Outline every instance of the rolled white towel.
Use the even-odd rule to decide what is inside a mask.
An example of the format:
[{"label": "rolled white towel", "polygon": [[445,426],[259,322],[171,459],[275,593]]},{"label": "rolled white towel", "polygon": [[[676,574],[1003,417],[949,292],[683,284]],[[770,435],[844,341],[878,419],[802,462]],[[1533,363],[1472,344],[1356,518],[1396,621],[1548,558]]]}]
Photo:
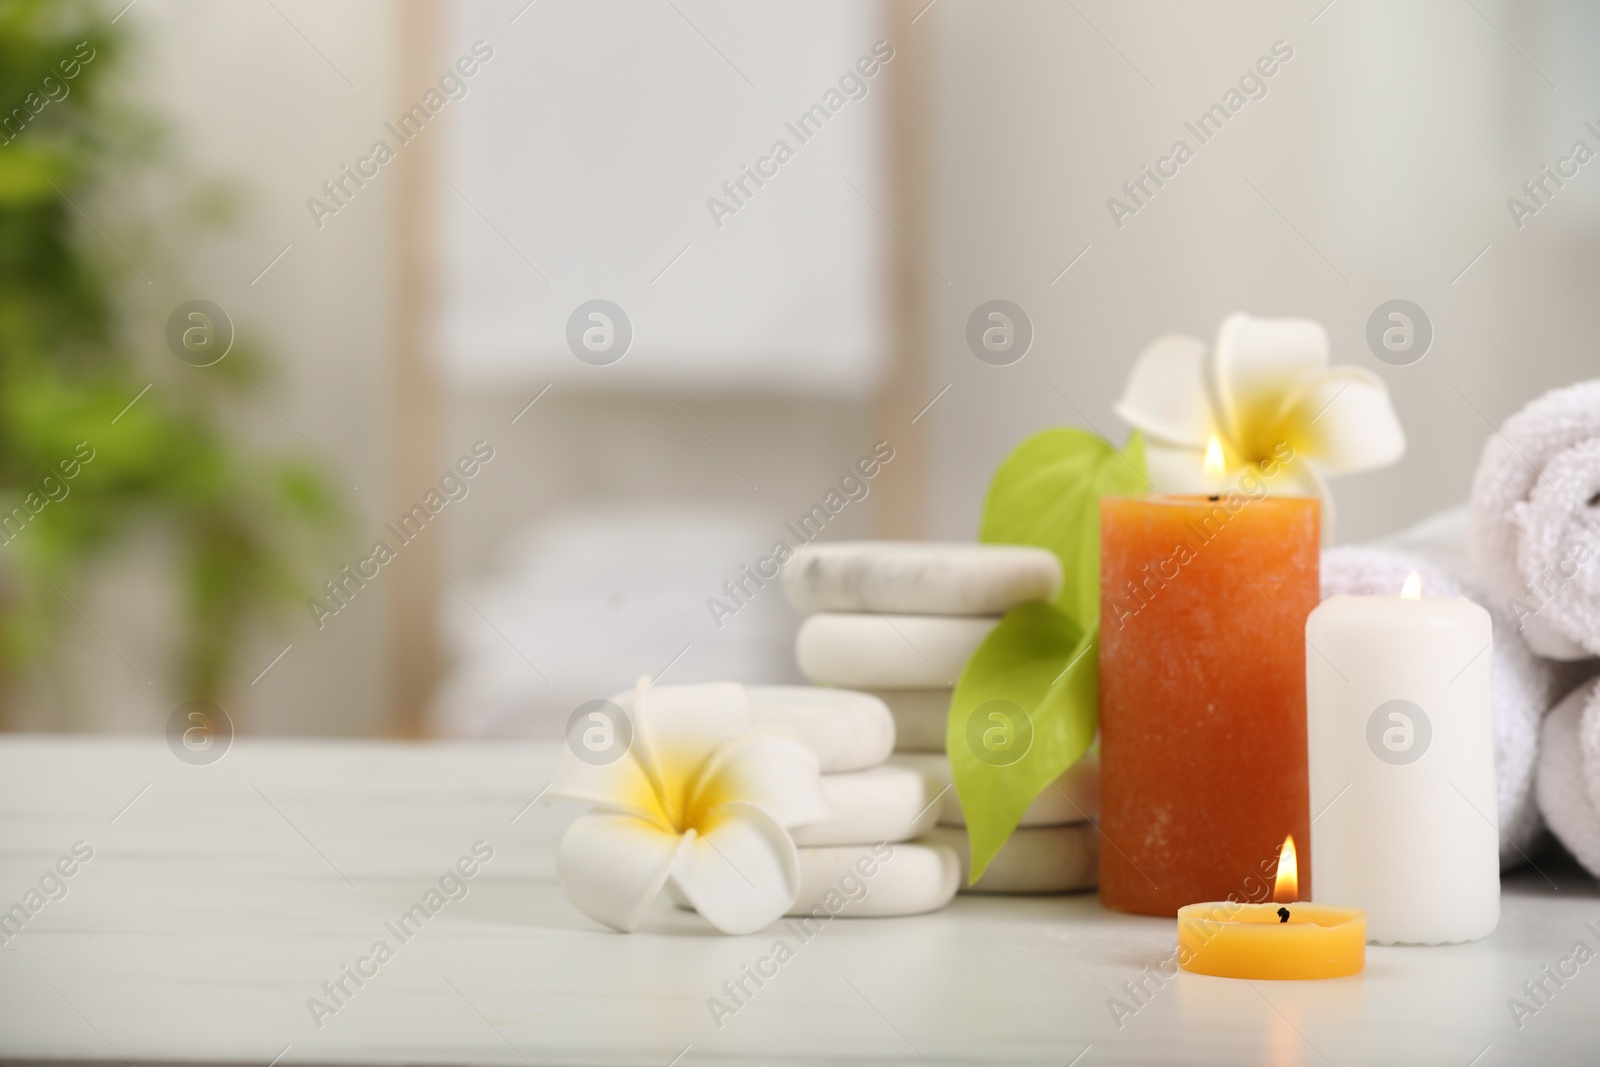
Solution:
[{"label": "rolled white towel", "polygon": [[[1536,657],[1518,635],[1515,624],[1466,577],[1440,563],[1461,558],[1452,552],[1452,532],[1461,532],[1461,522],[1433,520],[1391,541],[1408,545],[1407,550],[1379,545],[1342,546],[1325,551],[1322,560],[1322,595],[1397,595],[1409,572],[1418,571],[1426,596],[1466,596],[1488,609],[1494,627],[1491,673],[1502,868],[1523,862],[1542,829],[1533,787],[1541,718],[1573,681],[1569,667]],[[1430,532],[1443,538],[1430,544],[1427,536]]]},{"label": "rolled white towel", "polygon": [[1600,679],[1582,685],[1561,702],[1544,720],[1537,778],[1537,798],[1543,817],[1556,837],[1593,874],[1600,878],[1600,790],[1595,787],[1600,784]]},{"label": "rolled white towel", "polygon": [[1600,382],[1599,378],[1549,392],[1506,420],[1501,432],[1488,438],[1475,476],[1470,499],[1470,544],[1474,565],[1492,599],[1518,623],[1529,646],[1541,656],[1573,661],[1600,655]]}]

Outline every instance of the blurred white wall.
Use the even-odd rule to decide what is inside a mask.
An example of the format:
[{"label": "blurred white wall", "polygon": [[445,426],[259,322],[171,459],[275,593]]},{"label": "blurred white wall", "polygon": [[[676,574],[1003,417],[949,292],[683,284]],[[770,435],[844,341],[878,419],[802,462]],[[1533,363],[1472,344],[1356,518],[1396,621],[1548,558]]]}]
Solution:
[{"label": "blurred white wall", "polygon": [[[1111,412],[1133,358],[1155,335],[1174,330],[1209,338],[1226,312],[1310,316],[1329,326],[1336,362],[1371,367],[1389,383],[1411,447],[1397,467],[1335,480],[1339,540],[1369,539],[1461,500],[1490,427],[1545,390],[1600,372],[1595,281],[1600,272],[1600,162],[1590,164],[1519,232],[1504,201],[1579,138],[1600,149],[1584,120],[1600,120],[1600,17],[1594,7],[1573,3],[1365,3],[1358,0],[1215,4],[941,0],[916,26],[937,55],[934,245],[928,255],[951,282],[926,276],[936,294],[930,391],[953,384],[930,418],[939,491],[932,501],[931,534],[970,538],[992,468],[1028,432],[1055,424],[1090,424],[1119,440],[1128,430]],[[979,302],[1002,296],[1024,307],[1037,331],[1032,353],[1008,368],[982,365],[963,343],[964,321]],[[1374,358],[1363,337],[1370,312],[1393,297],[1417,302],[1434,323],[1434,347],[1417,365],[1392,368]],[[1207,145],[1184,130],[1280,40],[1294,50],[1266,85]],[[1197,154],[1119,230],[1105,202],[1182,136]]]},{"label": "blurred white wall", "polygon": [[[199,241],[167,232],[167,255],[152,270],[155,294],[134,293],[132,327],[158,375],[205,372],[173,367],[161,340],[167,314],[180,301],[201,296],[223,305],[243,335],[258,341],[277,367],[237,429],[257,445],[295,452],[317,464],[351,512],[314,579],[329,577],[364,551],[401,508],[389,496],[391,420],[397,303],[396,227],[404,224],[394,173],[386,169],[318,227],[306,203],[359,157],[429,85],[408,83],[401,56],[401,9],[395,4],[201,3],[196,0],[143,0],[125,13],[132,86],[167,127],[179,182],[152,192],[152,212],[180,213],[191,183],[217,177],[234,183],[246,208],[238,225]],[[462,502],[427,531],[445,553],[445,575],[462,587],[493,576],[522,527],[616,501],[742,515],[756,541],[736,541],[713,566],[734,575],[751,547],[768,548],[767,529],[814,502],[870,444],[866,393],[678,383],[663,398],[642,381],[600,394],[563,385],[523,413],[536,389],[467,386],[437,398],[445,421],[437,467],[442,472],[473,440],[490,439],[499,453]],[[180,697],[158,667],[173,653],[178,609],[160,546],[145,541],[110,560],[83,605],[91,623],[76,624],[48,684],[28,697],[17,726],[134,730],[158,729]],[[320,631],[299,608],[254,643],[228,710],[244,729],[269,733],[382,733],[395,728],[393,585],[387,571]],[[691,678],[701,657],[712,663],[777,620],[775,677],[792,678],[785,651],[793,629],[774,591],[764,621],[745,613],[721,636],[711,629],[674,670]],[[506,26],[497,39],[501,64],[532,64],[551,43],[533,12],[511,24],[522,4],[479,4]],[[837,152],[823,145],[806,161],[818,176],[836,182]],[[835,524],[836,535],[864,536],[869,514],[859,507]],[[441,66],[471,46],[466,38],[436,42]],[[447,143],[455,115],[446,110],[424,134]],[[681,50],[706,48],[689,25],[677,22]],[[696,624],[715,585],[691,591]],[[630,604],[622,581],[599,595]],[[287,646],[293,646],[256,683],[249,681]],[[641,667],[618,666],[622,685]],[[464,610],[448,588],[446,610]],[[403,552],[394,568],[417,565]],[[481,91],[455,108],[481,104]]]},{"label": "blurred white wall", "polygon": [[[440,358],[449,381],[473,387],[558,383],[583,389],[666,389],[866,398],[882,378],[890,339],[884,247],[895,233],[873,219],[871,204],[886,204],[885,126],[894,62],[876,0],[815,0],[803,5],[746,5],[733,0],[701,0],[685,8],[620,0],[546,5],[517,17],[496,0],[451,0],[450,36],[475,50],[460,69],[477,71],[446,86],[456,92],[439,194],[444,256]],[[574,309],[597,298],[619,305],[632,330],[625,357],[596,366],[575,359],[566,334]]]},{"label": "blurred white wall", "polygon": [[[331,486],[344,495],[352,515],[329,564],[348,562],[391,509],[385,495],[385,452],[394,315],[393,231],[396,215],[394,182],[375,181],[318,230],[305,202],[369,145],[395,110],[398,38],[396,5],[375,0],[330,4],[285,0],[268,3],[142,2],[128,14],[149,50],[143,58],[153,98],[166,107],[190,167],[237,179],[247,195],[244,225],[181,263],[195,290],[225,306],[278,360],[279,377],[260,386],[283,413],[255,399],[249,427],[251,438],[319,460]],[[371,733],[386,728],[389,713],[387,587],[377,583],[319,632],[304,609],[291,612],[280,631],[261,635],[241,688],[242,719],[254,730],[270,733]],[[294,648],[252,687],[247,681],[291,642]],[[290,250],[263,275],[259,274],[287,244]]]},{"label": "blurred white wall", "polygon": [[[1589,165],[1519,231],[1504,206],[1520,185],[1600,124],[1600,14],[1580,3],[1365,3],[1354,0],[1228,4],[941,0],[892,5],[887,31],[897,51],[930,69],[927,238],[914,250],[927,307],[925,369],[911,412],[950,386],[916,427],[928,431],[928,535],[970,539],[990,472],[1015,443],[1043,426],[1086,423],[1119,440],[1127,431],[1110,412],[1134,356],[1153,336],[1173,329],[1208,336],[1228,311],[1311,316],[1329,325],[1337,362],[1368,366],[1390,383],[1411,447],[1398,467],[1335,481],[1341,541],[1376,536],[1461,499],[1490,427],[1544,390],[1600,371],[1593,343],[1600,262],[1600,161]],[[329,553],[330,572],[362,551],[396,507],[386,496],[395,339],[396,186],[386,173],[317,230],[304,203],[427,86],[403,85],[398,4],[142,0],[129,11],[142,92],[167,118],[185,174],[233,177],[247,193],[243,225],[200,245],[182,245],[136,320],[157,360],[166,312],[194,295],[216,300],[278,359],[280,375],[260,385],[282,412],[258,401],[240,429],[252,439],[314,458],[352,503],[352,523]],[[698,383],[656,393],[644,383],[602,392],[563,382],[526,409],[539,386],[463,385],[442,396],[441,471],[474,439],[492,439],[499,457],[439,522],[446,577],[475,596],[507,572],[513,544],[600,512],[725,514],[754,540],[813,502],[880,433],[869,398]],[[294,646],[257,684],[240,683],[239,719],[262,732],[375,733],[392,727],[391,587],[378,581],[319,634],[298,614],[258,640],[247,658],[263,667],[288,643]],[[146,686],[90,628],[80,626],[63,658],[73,682],[37,707],[36,724],[149,729],[166,719],[161,678]],[[1254,99],[1120,230],[1105,203],[1280,40],[1294,52]],[[155,547],[104,580],[86,614],[136,661],[160,658],[164,602],[148,574]],[[775,603],[765,621],[748,614],[683,639],[700,645],[672,670],[679,681],[719,670],[757,629],[768,647],[749,671],[777,676],[796,619]],[[965,347],[964,324],[976,304],[999,296],[1023,306],[1037,331],[1031,353],[1010,367],[984,365]],[[1397,296],[1422,305],[1436,329],[1432,351],[1412,367],[1379,363],[1363,339],[1371,310]],[[504,60],[531,63],[568,14],[558,0],[486,4],[509,27]],[[723,63],[687,25],[668,34],[650,17],[639,24],[671,61],[709,70]],[[754,70],[766,46],[741,34],[738,10],[683,5]],[[860,210],[854,220],[896,248],[917,221]],[[874,501],[844,514],[828,536],[866,536]],[[706,540],[711,573],[735,572],[747,553]],[[837,182],[833,161],[819,154],[785,179]],[[764,85],[753,105],[782,118],[792,101]],[[604,604],[633,604],[622,573]],[[517,650],[543,668],[549,649]],[[614,663],[618,676],[661,666]],[[471,42],[440,40],[447,59]],[[477,104],[488,81],[452,108]],[[691,615],[715,590],[693,591]],[[446,589],[447,611],[471,613]],[[560,106],[582,108],[580,86]]]}]

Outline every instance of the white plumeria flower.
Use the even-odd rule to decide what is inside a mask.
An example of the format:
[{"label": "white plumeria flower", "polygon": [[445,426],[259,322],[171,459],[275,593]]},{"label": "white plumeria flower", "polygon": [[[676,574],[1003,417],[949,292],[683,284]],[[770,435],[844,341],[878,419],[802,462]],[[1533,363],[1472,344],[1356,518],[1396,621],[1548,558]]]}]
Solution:
[{"label": "white plumeria flower", "polygon": [[632,742],[625,754],[604,766],[591,765],[567,749],[547,795],[589,802],[596,809],[577,818],[560,842],[556,866],[568,897],[586,915],[619,931],[631,932],[669,879],[684,899],[717,928],[730,935],[757,932],[782,916],[795,903],[799,889],[798,855],[788,829],[827,817],[817,758],[794,734],[776,727],[754,727],[749,695],[744,687],[729,683],[653,687],[642,678],[634,690],[631,712]]},{"label": "white plumeria flower", "polygon": [[1165,492],[1213,492],[1205,476],[1204,455],[1210,437],[1219,439],[1230,481],[1248,469],[1274,471],[1268,482],[1273,491],[1322,497],[1324,533],[1332,528],[1332,503],[1324,477],[1390,465],[1405,453],[1405,439],[1384,383],[1376,374],[1358,366],[1329,367],[1330,343],[1324,326],[1309,319],[1264,319],[1237,312],[1223,320],[1210,349],[1198,337],[1166,334],[1147,347],[1137,360],[1115,412],[1145,434],[1147,467],[1153,490]]}]

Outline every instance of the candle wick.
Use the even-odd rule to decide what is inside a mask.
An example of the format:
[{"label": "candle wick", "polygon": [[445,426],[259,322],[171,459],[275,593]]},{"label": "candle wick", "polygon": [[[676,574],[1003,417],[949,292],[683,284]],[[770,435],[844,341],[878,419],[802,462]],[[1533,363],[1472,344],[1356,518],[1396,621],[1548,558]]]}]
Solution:
[{"label": "candle wick", "polygon": [[1213,494],[1208,496],[1208,500],[1211,502],[1216,502],[1220,500],[1220,494]]},{"label": "candle wick", "polygon": [[1280,919],[1280,923],[1287,923],[1290,917],[1290,911],[1285,907],[1280,907],[1276,913]]}]

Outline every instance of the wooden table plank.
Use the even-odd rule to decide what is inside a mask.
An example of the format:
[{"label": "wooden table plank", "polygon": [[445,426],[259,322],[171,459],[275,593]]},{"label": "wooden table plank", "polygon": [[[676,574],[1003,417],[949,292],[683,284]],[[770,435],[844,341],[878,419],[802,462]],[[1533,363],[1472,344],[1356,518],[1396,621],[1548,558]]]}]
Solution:
[{"label": "wooden table plank", "polygon": [[[554,875],[554,847],[573,811],[527,804],[547,782],[557,754],[553,745],[238,741],[221,761],[202,768],[179,762],[159,739],[0,738],[0,908],[9,908],[80,840],[95,852],[0,950],[0,1057],[15,1061],[277,1063],[600,1064],[812,1063],[831,1058],[886,1064],[993,1062],[1096,1063],[1467,1063],[1592,1062],[1600,1020],[1600,962],[1584,965],[1517,1029],[1507,1002],[1581,940],[1600,952],[1600,890],[1571,864],[1540,862],[1560,890],[1530,870],[1507,881],[1501,930],[1482,944],[1431,949],[1371,947],[1365,976],[1321,983],[1242,983],[1185,974],[1161,984],[1146,976],[1175,946],[1172,922],[1106,913],[1092,897],[962,898],[940,914],[896,920],[835,920],[803,944],[782,926],[748,937],[724,938],[661,900],[638,935],[620,936],[596,927],[568,904]],[[388,928],[480,841],[494,856],[403,943]],[[706,1003],[783,938],[795,956],[718,1026]],[[394,955],[318,1020],[306,1003],[383,939]]]}]

